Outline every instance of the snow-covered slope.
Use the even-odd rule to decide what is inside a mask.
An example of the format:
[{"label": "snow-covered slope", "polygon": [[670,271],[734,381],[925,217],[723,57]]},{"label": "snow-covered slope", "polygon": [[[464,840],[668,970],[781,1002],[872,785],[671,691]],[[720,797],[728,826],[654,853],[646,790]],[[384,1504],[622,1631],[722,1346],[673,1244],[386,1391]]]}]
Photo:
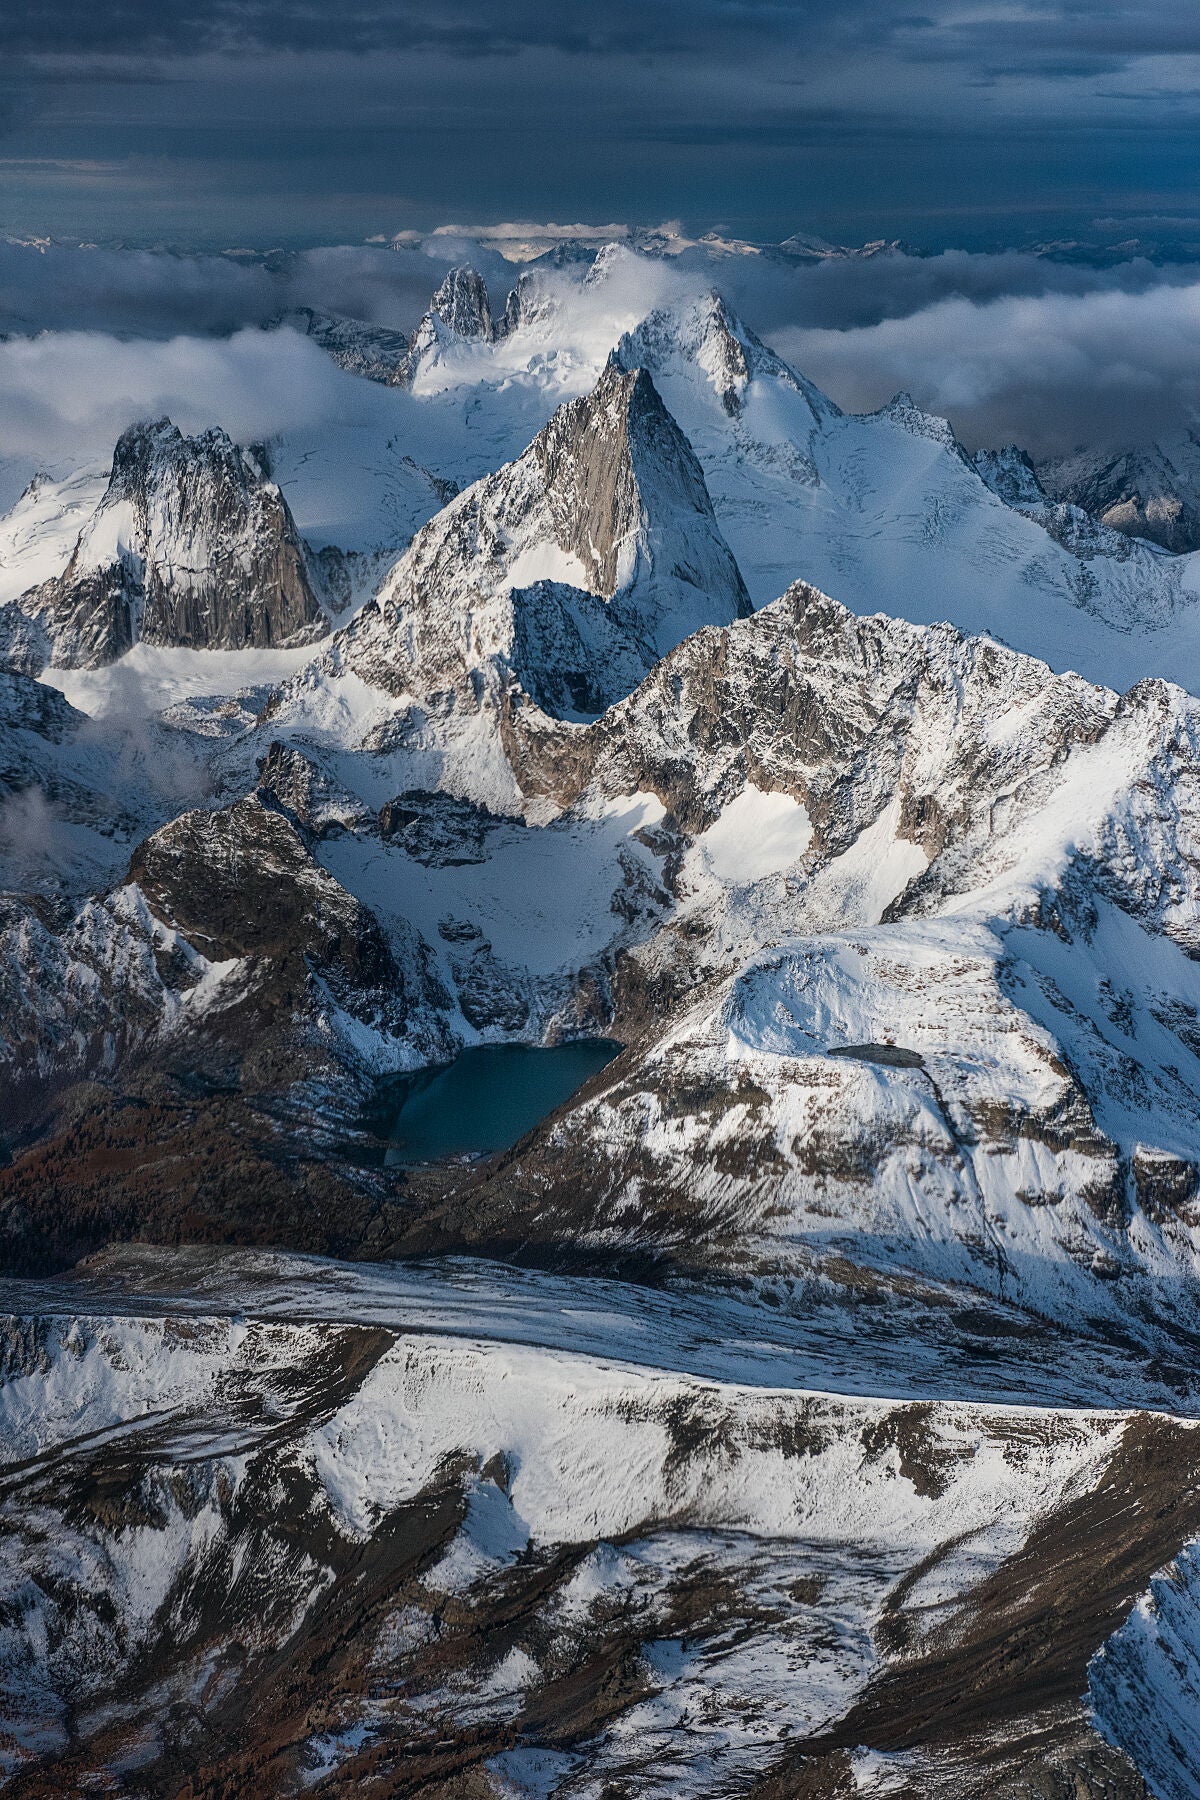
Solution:
[{"label": "snow-covered slope", "polygon": [[[306,1320],[304,1269],[296,1269],[300,1319],[180,1302],[166,1262],[109,1271],[119,1310],[104,1311],[104,1279],[59,1290],[5,1323],[0,1494],[10,1601],[0,1639],[7,1764],[15,1783],[80,1784],[101,1768],[154,1793],[201,1782],[264,1793],[383,1784],[391,1793],[428,1793],[448,1781],[486,1795],[701,1795],[828,1775],[846,1791],[871,1791],[881,1767],[924,1793],[979,1800],[1000,1782],[1071,1780],[1075,1793],[1134,1795],[1134,1767],[1091,1729],[1079,1700],[1088,1651],[1119,1619],[1121,1579],[1143,1580],[1196,1510],[1187,1424],[1154,1416],[873,1400],[711,1380],[631,1363],[622,1313],[602,1315],[598,1353],[494,1341],[479,1303],[471,1337],[380,1327],[356,1316],[361,1284],[344,1270],[335,1320]],[[998,1618],[1002,1645],[1020,1645],[1018,1680],[992,1674]],[[232,1291],[253,1296],[256,1268],[225,1265]],[[941,1698],[934,1744],[910,1739]],[[978,1694],[989,1678],[992,1701],[981,1729]]]},{"label": "snow-covered slope", "polygon": [[1136,1315],[1158,1343],[1197,1326],[1200,1178],[1195,953],[1200,906],[1195,799],[1200,713],[1180,690],[1146,683],[1124,698],[950,630],[858,619],[810,590],[798,589],[749,620],[687,640],[632,697],[561,748],[535,734],[521,778],[584,810],[650,793],[664,810],[651,841],[674,903],[652,915],[617,976],[617,1024],[634,1046],[511,1167],[487,1176],[491,1196],[466,1187],[451,1205],[452,1230],[579,1236],[612,1254],[633,1244],[694,1265],[804,1270],[830,1258],[986,1288],[1058,1317]]},{"label": "snow-covered slope", "polygon": [[[455,1238],[570,1240],[618,1257],[635,1247],[707,1270],[737,1261],[749,1272],[821,1270],[828,1261],[986,1290],[1067,1322],[1100,1317],[1168,1359],[1175,1331],[1196,1329],[1199,1174],[1196,948],[1200,924],[1196,799],[1200,770],[1200,713],[1181,690],[1145,683],[1123,697],[953,630],[856,617],[809,588],[799,588],[753,617],[691,636],[631,696],[585,726],[519,706],[470,745],[498,744],[529,823],[438,792],[433,763],[418,784],[387,691],[321,659],[233,749],[232,772],[269,730],[280,743],[263,761],[261,789],[314,859],[379,922],[398,969],[416,971],[421,1045],[614,1028],[632,1048],[511,1164],[466,1180],[416,1228]],[[188,923],[187,893],[209,889],[202,857],[170,900],[132,871],[158,919],[211,959],[212,919]],[[198,843],[242,816],[237,810],[169,828]],[[272,887],[249,835],[237,891]],[[403,1036],[365,1060],[404,1067]],[[363,1049],[347,1042],[345,1068],[362,1067]],[[461,779],[484,779],[464,756]]]},{"label": "snow-covered slope", "polygon": [[[423,324],[405,386],[368,382],[323,444],[296,434],[258,456],[157,426],[126,439],[114,475],[31,489],[0,530],[3,568],[38,567],[40,610],[0,617],[14,668],[0,683],[0,1261],[36,1275],[130,1238],[198,1246],[111,1254],[48,1287],[8,1282],[0,1334],[1,1754],[13,1794],[346,1791],[498,1796],[919,1794],[923,1800],[1136,1800],[1193,1793],[1200,1386],[1200,702],[1145,671],[1194,676],[1191,566],[1045,494],[1019,452],[974,457],[904,395],[871,418],[846,418],[710,296],[666,269],[612,250],[531,270],[497,322],[478,276],[454,271]],[[393,1076],[477,1047],[600,1035],[625,1048],[515,1148],[492,1159],[392,1166]],[[380,593],[317,650],[277,648],[298,589],[346,610]],[[55,632],[96,655],[142,636],[115,664],[30,677]],[[413,1261],[400,1271],[214,1250],[214,1241]],[[943,613],[1043,647],[1060,668],[938,622]],[[836,598],[789,577],[821,571]]]},{"label": "snow-covered slope", "polygon": [[[627,367],[645,367],[700,460],[717,516],[757,605],[768,602],[796,578],[812,580],[860,614],[879,610],[929,623],[944,618],[1121,689],[1143,675],[1167,676],[1200,688],[1195,572],[1190,556],[1173,556],[1061,498],[1053,480],[1046,501],[1024,479],[1015,488],[964,455],[945,422],[927,417],[902,398],[872,417],[843,416],[809,382],[791,372],[690,275],[616,244],[592,259],[534,268],[521,277],[500,321],[493,321],[483,280],[471,269],[452,270],[397,367],[375,366],[354,321],[333,321],[329,348],[346,365],[406,386],[371,385],[373,402],[323,431],[292,429],[271,446],[273,469],[304,537],[331,565],[320,598],[333,610],[362,602],[412,535],[450,495],[518,456],[560,404],[591,390],[616,346]],[[346,568],[333,552],[354,553]]]},{"label": "snow-covered slope", "polygon": [[[920,413],[904,396],[872,417],[842,415],[816,389],[767,352],[714,295],[701,293],[661,264],[612,245],[588,267],[535,270],[519,284],[503,330],[443,333],[413,376],[412,452],[418,462],[460,482],[478,478],[480,456],[505,461],[560,401],[592,386],[614,346],[631,334],[620,353],[630,367],[645,366],[698,456],[720,521],[756,604],[765,604],[798,577],[813,581],[857,612],[885,611],[922,622],[950,621],[1121,689],[1143,675],[1161,675],[1200,688],[1200,643],[1193,562],[1107,528],[1071,504],[1008,505],[961,450],[945,422]],[[437,425],[458,422],[449,441],[435,442]]]},{"label": "snow-covered slope", "polygon": [[967,632],[983,632],[1051,663],[1122,689],[1144,674],[1163,675],[1200,688],[1200,625],[1191,563],[1108,531],[1071,507],[1042,507],[1031,514],[1000,499],[961,450],[946,422],[922,413],[903,395],[871,417],[840,414],[804,383],[764,357],[737,383],[738,405],[732,415],[726,403],[729,320],[724,308],[712,299],[647,320],[622,351],[647,367],[702,462],[716,511],[757,605],[771,600],[797,577],[813,582],[860,614],[882,610],[924,624],[946,619]]},{"label": "snow-covered slope", "polygon": [[208,782],[200,759],[182,736],[165,722],[127,715],[123,708],[101,723],[72,706],[58,690],[21,673],[0,671],[0,891],[37,895],[56,906],[75,906],[88,894],[105,890],[122,874],[133,846],[145,835],[203,796]]}]

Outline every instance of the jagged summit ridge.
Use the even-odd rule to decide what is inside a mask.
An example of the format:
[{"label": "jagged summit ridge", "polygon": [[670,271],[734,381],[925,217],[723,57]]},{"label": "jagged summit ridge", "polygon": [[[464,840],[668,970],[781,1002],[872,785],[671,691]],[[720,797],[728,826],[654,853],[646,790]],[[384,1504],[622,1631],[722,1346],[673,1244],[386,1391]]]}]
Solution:
[{"label": "jagged summit ridge", "polygon": [[633,330],[623,335],[614,353],[624,367],[644,367],[657,374],[688,366],[710,385],[730,418],[739,418],[749,384],[760,377],[776,382],[805,398],[816,426],[824,419],[839,416],[839,408],[813,384],[800,376],[760,340],[732,310],[716,289],[691,302],[653,309]]},{"label": "jagged summit ridge", "polygon": [[979,449],[972,459],[974,467],[989,488],[1008,505],[1016,507],[1034,507],[1044,505],[1047,497],[1039,480],[1034,464],[1025,451],[1014,444],[997,449]]},{"label": "jagged summit ridge", "polygon": [[449,331],[462,338],[482,338],[489,341],[495,336],[486,283],[477,270],[468,265],[451,268],[432,299],[430,311]]},{"label": "jagged summit ridge", "polygon": [[436,362],[442,349],[466,342],[488,345],[495,341],[496,333],[486,286],[482,276],[470,265],[450,269],[434,296],[410,342],[404,371],[406,383],[412,384],[425,365]]},{"label": "jagged summit ridge", "polygon": [[21,607],[44,625],[53,646],[52,661],[59,666],[97,666],[121,657],[138,639],[160,645],[231,649],[277,645],[317,635],[325,622],[306,570],[303,549],[285,498],[269,477],[261,455],[237,447],[219,427],[188,438],[168,418],[131,426],[117,442],[108,487],[81,532],[65,571],[24,596]]},{"label": "jagged summit ridge", "polygon": [[[530,447],[543,476],[556,541],[561,549],[581,562],[588,576],[587,587],[607,599],[643,579],[665,574],[698,588],[717,579],[716,601],[723,593],[733,599],[735,615],[750,611],[749,601],[731,554],[720,555],[715,519],[703,473],[687,439],[665,407],[649,374],[642,368],[627,370],[614,356],[590,395],[561,407]],[[691,520],[703,521],[704,558],[693,562],[679,542],[670,544],[671,567],[664,570],[658,540],[667,528],[682,536]]]},{"label": "jagged summit ridge", "polygon": [[521,457],[460,495],[419,533],[380,590],[377,604],[351,625],[328,660],[399,696],[439,697],[458,716],[499,704],[513,682],[550,711],[594,713],[633,688],[661,656],[695,629],[749,614],[750,604],[738,567],[718,527],[699,463],[645,371],[626,371],[613,359],[590,394],[561,407]]}]

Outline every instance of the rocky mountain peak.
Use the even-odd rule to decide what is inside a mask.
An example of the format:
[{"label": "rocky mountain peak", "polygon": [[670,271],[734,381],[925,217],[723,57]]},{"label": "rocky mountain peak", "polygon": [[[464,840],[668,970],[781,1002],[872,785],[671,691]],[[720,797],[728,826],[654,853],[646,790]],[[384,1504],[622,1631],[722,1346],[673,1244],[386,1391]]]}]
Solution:
[{"label": "rocky mountain peak", "polygon": [[433,298],[430,309],[449,331],[462,338],[478,338],[491,341],[495,335],[486,285],[480,273],[469,265],[454,267],[448,272]]},{"label": "rocky mountain peak", "polygon": [[[523,271],[516,284],[508,293],[502,317],[496,321],[496,334],[498,338],[510,335],[517,330],[535,323],[551,321],[558,310],[558,302],[546,279],[541,267]],[[553,263],[550,268],[559,268],[561,264]]]},{"label": "rocky mountain peak", "polygon": [[757,377],[769,378],[804,396],[815,422],[838,415],[838,408],[812,384],[796,374],[739,319],[715,288],[700,297],[651,311],[633,330],[622,337],[614,354],[625,368],[643,367],[658,375],[686,370],[713,389],[730,419],[739,417],[750,382]]},{"label": "rocky mountain peak", "polygon": [[495,341],[497,334],[483,277],[474,268],[466,265],[450,269],[432,299],[430,305],[409,344],[403,378],[407,384],[415,379],[423,363],[436,356],[443,346],[463,341],[489,344]]},{"label": "rocky mountain peak", "polygon": [[1178,555],[1200,549],[1200,435],[1190,429],[1161,442],[1117,451],[1080,449],[1068,455],[1040,460],[1036,468],[1042,488],[1053,499],[1084,510],[1103,525],[1125,535],[1147,539]]},{"label": "rocky mountain peak", "polygon": [[462,493],[419,533],[384,583],[375,605],[349,626],[326,661],[329,679],[350,670],[411,708],[411,727],[446,760],[460,737],[471,764],[462,789],[511,808],[514,793],[508,756],[489,735],[485,752],[475,724],[482,712],[508,714],[526,700],[559,717],[592,716],[633,689],[664,652],[703,625],[724,624],[751,611],[741,574],[716,521],[700,465],[645,370],[624,370],[613,359],[590,393],[561,407],[522,456]]},{"label": "rocky mountain peak", "polygon": [[99,666],[124,654],[138,638],[161,645],[200,648],[267,647],[318,635],[325,621],[307,573],[304,551],[285,498],[268,476],[263,455],[236,445],[220,427],[188,437],[165,418],[131,425],[116,443],[108,486],[80,534],[64,573],[26,594],[21,608],[45,627],[52,645],[52,659],[58,666]]},{"label": "rocky mountain peak", "polygon": [[1041,506],[1047,499],[1033,463],[1025,451],[1013,444],[996,449],[981,449],[972,457],[973,465],[988,487],[1010,506]]},{"label": "rocky mountain peak", "polygon": [[929,413],[917,405],[911,393],[902,389],[873,416],[891,421],[915,436],[925,437],[950,449],[968,461],[948,420],[937,415]]},{"label": "rocky mountain peak", "polygon": [[[608,599],[637,580],[640,560],[649,553],[644,530],[652,509],[662,518],[667,506],[706,519],[717,530],[703,474],[690,444],[663,404],[649,374],[643,369],[625,370],[615,358],[609,362],[591,393],[562,407],[533,442],[532,452],[543,478],[557,542],[562,550],[578,559],[587,573],[587,589]],[[739,612],[750,609],[738,576]]]}]

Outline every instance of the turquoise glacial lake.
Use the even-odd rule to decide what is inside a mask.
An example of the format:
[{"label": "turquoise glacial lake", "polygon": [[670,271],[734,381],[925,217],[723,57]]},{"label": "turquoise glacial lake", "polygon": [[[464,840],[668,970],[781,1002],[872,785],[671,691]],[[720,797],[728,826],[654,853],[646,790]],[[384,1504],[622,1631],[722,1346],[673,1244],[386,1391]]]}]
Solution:
[{"label": "turquoise glacial lake", "polygon": [[510,1147],[565,1101],[618,1054],[622,1046],[613,1040],[595,1038],[546,1047],[496,1045],[468,1048],[451,1064],[416,1072],[394,1085],[391,1092],[399,1103],[388,1135],[391,1141],[386,1159],[391,1165],[435,1162],[465,1155],[489,1155]]}]

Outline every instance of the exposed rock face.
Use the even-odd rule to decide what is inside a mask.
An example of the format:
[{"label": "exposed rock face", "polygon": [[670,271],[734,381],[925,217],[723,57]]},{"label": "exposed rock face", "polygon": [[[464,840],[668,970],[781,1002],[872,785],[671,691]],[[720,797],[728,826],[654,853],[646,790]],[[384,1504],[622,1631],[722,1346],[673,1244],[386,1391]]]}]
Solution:
[{"label": "exposed rock face", "polygon": [[488,831],[503,822],[483,807],[435,791],[409,790],[386,802],[379,812],[379,828],[385,839],[401,845],[406,855],[428,867],[452,867],[485,862]]},{"label": "exposed rock face", "polygon": [[378,924],[368,911],[313,862],[291,822],[251,796],[223,812],[188,812],[146,841],[133,856],[129,873],[155,911],[211,962],[257,957],[300,956],[358,989],[394,987],[399,977]]},{"label": "exposed rock face", "polygon": [[504,313],[495,323],[496,338],[503,338],[519,330],[540,324],[549,325],[553,320],[557,310],[557,302],[542,269],[525,270],[506,297]]},{"label": "exposed rock face", "polygon": [[[188,695],[126,732],[18,671],[0,680],[0,1268],[59,1276],[17,1289],[0,1343],[0,1760],[14,1800],[121,1785],[149,1798],[319,1792],[649,1794],[824,1800],[885,1791],[933,1800],[1134,1800],[1193,1792],[1200,1669],[1200,1475],[1200,702],[1160,680],[1119,693],[954,628],[881,617],[863,596],[941,609],[964,580],[1018,636],[1070,578],[1069,623],[1123,631],[1161,606],[1185,651],[1189,616],[1174,559],[1042,494],[1019,452],[968,459],[945,426],[903,398],[869,419],[839,415],[709,296],[643,319],[589,393],[545,420],[537,359],[565,328],[563,274],[520,284],[501,347],[473,282],[450,283],[417,376],[481,427],[464,458],[500,441],[495,395],[531,355],[495,469],[427,525],[363,615],[284,686]],[[625,1046],[509,1151],[419,1165],[383,1160],[397,1105],[450,1058],[592,1036]],[[95,555],[68,622],[100,654],[143,631],[151,602],[179,628],[183,592],[129,550],[137,500],[54,488],[0,522],[0,583],[36,549],[39,578],[63,567],[85,511]],[[722,519],[766,582],[822,553],[868,617],[799,582],[752,617]],[[597,365],[585,334],[559,348],[555,372]],[[366,579],[329,560],[349,606]],[[605,254],[583,312],[619,265]]]},{"label": "exposed rock face", "polygon": [[0,791],[25,783],[16,779],[16,750],[10,734],[33,733],[51,743],[60,744],[84,723],[84,715],[71,705],[59,691],[18,672],[0,671],[0,787]]},{"label": "exposed rock face", "polygon": [[310,337],[349,373],[390,386],[402,386],[408,381],[410,340],[407,334],[363,321],[304,308],[285,315],[282,322]]},{"label": "exposed rock face", "polygon": [[60,667],[97,667],[117,660],[130,650],[137,636],[145,594],[139,578],[123,557],[103,567],[91,567],[74,555],[64,574],[22,598],[34,616],[33,623],[42,627],[52,647],[51,664]]},{"label": "exposed rock face", "polygon": [[[133,854],[126,883],[57,927],[29,907],[15,906],[6,920],[5,1035],[0,1041],[0,1068],[10,1105],[25,1104],[37,1074],[53,1064],[59,1080],[118,1073],[126,1083],[155,1070],[194,1071],[201,1084],[230,1084],[241,1094],[271,1095],[284,1104],[291,1093],[340,1085],[344,1101],[329,1103],[335,1113],[377,1072],[406,1062],[407,1044],[422,1036],[430,989],[417,936],[390,942],[371,911],[341,887],[313,858],[297,825],[278,808],[252,795],[221,811],[190,811],[148,838]],[[137,1048],[141,1063],[126,1062]]]},{"label": "exposed rock face", "polygon": [[329,774],[301,751],[280,741],[273,741],[260,764],[257,791],[260,800],[281,810],[303,830],[319,837],[366,822],[370,817],[369,811],[359,799],[340,786]]},{"label": "exposed rock face", "polygon": [[279,645],[318,636],[325,622],[305,568],[304,553],[286,502],[256,456],[235,446],[219,428],[187,439],[167,420],[131,428],[117,443],[108,489],[80,536],[65,572],[26,595],[21,604],[49,633],[55,665],[93,667],[119,658],[139,639],[155,644],[230,649]]},{"label": "exposed rock face", "polygon": [[[643,370],[622,371],[614,360],[589,396],[562,407],[530,447],[543,479],[556,544],[584,568],[586,589],[607,600],[643,579],[667,576],[700,590],[711,589],[714,605],[732,598],[736,617],[749,612],[751,606],[739,573],[719,534],[702,472],[688,442],[663,405],[649,375]],[[698,520],[696,554],[689,557],[689,526]]]},{"label": "exposed rock face", "polygon": [[430,310],[454,335],[466,338],[478,337],[490,341],[494,333],[486,285],[481,275],[468,265],[450,269],[432,300]]},{"label": "exposed rock face", "polygon": [[981,449],[973,457],[974,466],[988,486],[1007,504],[1013,506],[1039,506],[1045,502],[1046,497],[1032,460],[1019,446],[1009,445],[997,450]]},{"label": "exposed rock face", "polygon": [[663,653],[701,625],[727,622],[751,610],[741,575],[717,525],[699,464],[644,372],[622,370],[614,360],[589,396],[561,408],[522,457],[461,494],[418,534],[369,607],[337,640],[319,669],[296,679],[279,716],[287,718],[315,684],[353,673],[420,712],[419,729],[456,736],[481,712],[506,716],[530,697],[541,708],[575,717],[595,712],[633,689]]},{"label": "exposed rock face", "polygon": [[[1020,781],[1028,798],[1072,746],[1097,740],[1120,705],[1114,694],[1073,677],[1049,677],[1039,664],[985,641],[966,639],[950,628],[913,628],[884,618],[861,619],[801,582],[778,601],[727,631],[705,630],[679,646],[629,700],[600,719],[574,747],[563,803],[595,784],[606,792],[655,791],[674,820],[690,833],[704,830],[744,782],[788,793],[804,805],[814,831],[809,861],[840,855],[887,804],[897,803],[900,829],[931,862],[954,840],[979,834],[997,793]],[[996,707],[1037,711],[1038,731],[1015,739],[996,738],[988,724]]]},{"label": "exposed rock face", "polygon": [[493,342],[497,334],[492,318],[486,285],[481,275],[468,265],[450,270],[435,294],[425,315],[409,343],[404,379],[411,383],[426,365],[436,363],[440,349],[466,341]]},{"label": "exposed rock face", "polygon": [[915,436],[928,438],[954,453],[965,462],[969,461],[948,420],[938,415],[932,414],[917,405],[911,393],[902,389],[873,416],[899,426]]},{"label": "exposed rock face", "polygon": [[1052,497],[1081,508],[1118,533],[1149,540],[1176,554],[1200,549],[1200,434],[1190,430],[1175,439],[1113,454],[1082,449],[1067,456],[1043,459],[1036,466],[1041,487]]},{"label": "exposed rock face", "polygon": [[[446,1216],[451,1235],[633,1242],[685,1266],[805,1267],[831,1250],[856,1262],[903,1242],[928,1276],[974,1282],[1060,1317],[1085,1304],[1120,1316],[1122,1280],[1142,1281],[1163,1254],[1182,1272],[1170,1302],[1139,1299],[1155,1333],[1200,1327],[1194,1292],[1195,1107],[1200,881],[1192,766],[1200,756],[1200,714],[1180,692],[1148,682],[1124,698],[954,630],[861,619],[800,586],[746,622],[696,634],[664,660],[635,694],[569,740],[531,731],[515,763],[525,788],[591,815],[620,795],[655,795],[664,815],[652,839],[676,906],[627,953],[618,972],[616,1029],[633,1047],[571,1111],[508,1164],[463,1187]],[[1158,846],[1149,860],[1128,855],[1133,844]]]},{"label": "exposed rock face", "polygon": [[50,638],[42,624],[31,618],[14,601],[0,605],[0,669],[33,676],[46,666],[51,654]]}]

